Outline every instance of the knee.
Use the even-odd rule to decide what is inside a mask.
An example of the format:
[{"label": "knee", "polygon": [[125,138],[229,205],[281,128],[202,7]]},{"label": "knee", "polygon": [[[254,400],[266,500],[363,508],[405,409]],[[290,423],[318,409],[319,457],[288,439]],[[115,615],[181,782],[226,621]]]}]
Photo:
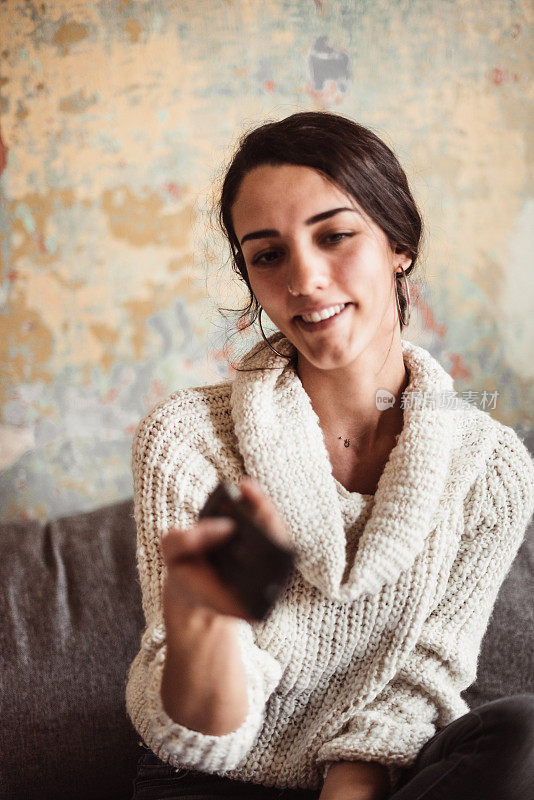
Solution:
[{"label": "knee", "polygon": [[505,752],[508,748],[517,753],[518,746],[524,752],[534,752],[534,694],[529,693],[500,698],[475,709],[476,714],[482,719],[484,729],[497,737]]},{"label": "knee", "polygon": [[480,753],[484,760],[483,772],[488,776],[488,796],[512,798],[534,797],[534,694],[523,694],[501,698],[474,709],[481,722],[479,745]]}]

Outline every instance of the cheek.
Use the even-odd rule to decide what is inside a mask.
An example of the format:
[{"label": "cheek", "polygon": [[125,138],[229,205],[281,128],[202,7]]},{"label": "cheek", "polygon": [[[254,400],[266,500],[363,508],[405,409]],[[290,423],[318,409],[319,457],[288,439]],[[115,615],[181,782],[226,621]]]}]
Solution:
[{"label": "cheek", "polygon": [[384,254],[373,242],[362,240],[356,249],[347,255],[339,264],[339,274],[342,279],[353,283],[356,289],[360,287],[362,291],[369,292],[374,296],[380,296],[389,292],[389,285],[391,281],[391,269]]},{"label": "cheek", "polygon": [[384,266],[376,262],[366,262],[344,266],[338,284],[358,305],[361,314],[372,317],[383,314],[385,308],[389,306],[392,298],[394,299],[393,290],[390,284],[390,277]]},{"label": "cheek", "polygon": [[370,292],[374,293],[376,287],[377,265],[371,254],[366,254],[361,247],[357,253],[349,253],[337,263],[336,275],[338,283],[356,296],[360,293],[367,295]]},{"label": "cheek", "polygon": [[267,274],[259,275],[251,275],[249,272],[249,281],[253,293],[261,305],[267,306],[273,302],[280,293],[280,288],[278,285],[279,282],[272,276],[268,276]]}]

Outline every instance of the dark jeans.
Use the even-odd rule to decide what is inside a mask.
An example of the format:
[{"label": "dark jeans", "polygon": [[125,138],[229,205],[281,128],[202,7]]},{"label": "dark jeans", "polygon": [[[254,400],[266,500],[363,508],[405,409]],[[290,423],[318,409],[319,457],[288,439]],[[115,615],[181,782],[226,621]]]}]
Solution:
[{"label": "dark jeans", "polygon": [[[405,770],[389,800],[532,800],[534,796],[534,694],[523,694],[498,699],[474,709],[438,731],[421,749],[414,764]],[[184,800],[219,800],[223,798],[248,798],[254,800],[317,800],[321,791],[276,789],[185,769],[175,769],[159,760],[152,752],[144,748],[145,752],[139,759],[132,800],[159,800],[163,798],[180,798]]]}]

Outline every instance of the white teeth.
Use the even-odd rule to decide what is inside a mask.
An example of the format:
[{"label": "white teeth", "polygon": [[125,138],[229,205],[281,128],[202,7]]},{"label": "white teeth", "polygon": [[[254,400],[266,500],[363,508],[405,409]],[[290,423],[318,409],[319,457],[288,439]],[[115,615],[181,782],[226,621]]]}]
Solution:
[{"label": "white teeth", "polygon": [[326,319],[338,313],[345,308],[346,304],[338,305],[325,309],[320,312],[314,312],[309,315],[302,315],[302,319],[306,322],[318,322]]}]

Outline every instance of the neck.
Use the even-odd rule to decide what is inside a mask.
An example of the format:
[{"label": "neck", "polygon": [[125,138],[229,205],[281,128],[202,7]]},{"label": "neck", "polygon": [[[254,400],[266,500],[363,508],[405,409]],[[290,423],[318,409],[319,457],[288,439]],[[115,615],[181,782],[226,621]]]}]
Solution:
[{"label": "neck", "polygon": [[[403,427],[403,411],[401,407],[401,396],[408,383],[409,377],[402,355],[402,344],[399,335],[385,351],[367,348],[351,363],[338,368],[321,369],[298,354],[297,372],[325,434],[331,439],[339,439],[339,447],[351,445],[362,450],[371,450],[380,442],[398,435]],[[377,407],[377,390],[388,390],[395,398],[394,404],[384,409]]]}]

